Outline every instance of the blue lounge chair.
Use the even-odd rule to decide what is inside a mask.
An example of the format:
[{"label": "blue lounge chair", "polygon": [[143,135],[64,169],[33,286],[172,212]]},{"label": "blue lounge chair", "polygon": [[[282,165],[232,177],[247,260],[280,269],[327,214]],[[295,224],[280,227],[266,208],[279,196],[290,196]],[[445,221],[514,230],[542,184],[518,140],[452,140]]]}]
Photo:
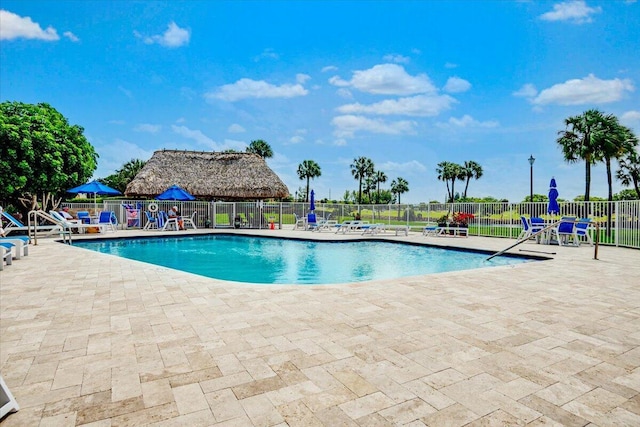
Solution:
[{"label": "blue lounge chair", "polygon": [[8,222],[7,226],[4,229],[5,235],[9,235],[11,232],[18,231],[29,231],[29,229],[34,229],[39,232],[45,232],[48,234],[52,234],[57,233],[62,231],[62,227],[58,224],[50,225],[40,225],[29,227],[25,225],[20,221],[7,212],[3,210],[2,215]]},{"label": "blue lounge chair", "polygon": [[30,239],[26,236],[15,236],[11,237],[0,237],[0,243],[10,243],[15,250],[15,258],[20,259],[23,255],[28,257],[28,247]]},{"label": "blue lounge chair", "polygon": [[530,221],[525,216],[521,216],[522,229],[520,233],[517,238],[517,240],[526,240],[530,238],[532,234]]},{"label": "blue lounge chair", "polygon": [[114,211],[102,211],[99,216],[98,224],[105,226],[105,230],[112,231],[117,231],[117,226],[118,222]]},{"label": "blue lounge chair", "polygon": [[77,218],[82,221],[83,224],[89,224],[91,223],[91,219],[90,215],[88,211],[78,211],[77,214]]},{"label": "blue lounge chair", "polygon": [[[575,235],[574,230],[575,223],[576,219],[575,217],[562,217],[560,222],[558,226],[555,231],[559,245],[564,245],[568,244],[569,238],[573,239]],[[575,244],[575,238],[574,240],[574,246]]]},{"label": "blue lounge chair", "polygon": [[12,263],[12,253],[11,248],[13,245],[9,243],[0,243],[0,270],[3,270],[4,266],[4,264],[9,265],[13,264]]},{"label": "blue lounge chair", "polygon": [[155,229],[159,229],[159,226],[158,217],[154,217],[150,212],[146,211],[144,211],[146,215],[147,219],[147,223],[145,225],[143,229],[146,230]]},{"label": "blue lounge chair", "polygon": [[581,218],[575,223],[573,240],[575,245],[579,246],[583,237],[592,247],[594,245],[593,241],[588,231],[591,222],[591,218]]}]

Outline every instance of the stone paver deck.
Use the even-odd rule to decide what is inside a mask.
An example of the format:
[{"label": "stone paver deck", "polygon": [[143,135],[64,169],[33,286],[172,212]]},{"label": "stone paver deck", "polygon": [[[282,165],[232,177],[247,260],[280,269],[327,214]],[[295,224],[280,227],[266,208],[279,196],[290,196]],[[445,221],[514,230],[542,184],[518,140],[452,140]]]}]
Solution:
[{"label": "stone paver deck", "polygon": [[[2,420],[2,426],[187,426],[349,426],[404,425],[410,426],[551,425],[639,426],[640,416],[640,251],[602,246],[595,261],[592,247],[552,247],[527,243],[513,250],[557,252],[550,261],[356,284],[313,286],[250,285],[220,281],[63,245],[46,238],[30,248],[30,255],[0,271],[0,371],[22,409]],[[515,241],[472,237],[466,239],[427,237],[414,233],[389,239],[499,250]],[[244,231],[244,233],[328,239],[361,237],[299,231]],[[120,231],[114,235],[127,236],[136,232]]]}]

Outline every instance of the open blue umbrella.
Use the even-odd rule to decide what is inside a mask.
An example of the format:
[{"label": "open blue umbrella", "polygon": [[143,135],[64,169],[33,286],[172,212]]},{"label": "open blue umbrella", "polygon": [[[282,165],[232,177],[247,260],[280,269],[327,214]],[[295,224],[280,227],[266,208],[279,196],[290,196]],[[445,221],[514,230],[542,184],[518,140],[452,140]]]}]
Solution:
[{"label": "open blue umbrella", "polygon": [[68,190],[66,191],[69,193],[76,193],[74,194],[83,193],[88,194],[93,192],[94,198],[94,210],[98,209],[97,208],[97,195],[120,195],[121,192],[95,180],[88,183],[86,183]]},{"label": "open blue umbrella", "polygon": [[311,190],[310,197],[310,211],[315,211],[315,194],[314,190]]},{"label": "open blue umbrella", "polygon": [[158,200],[164,200],[187,201],[191,201],[195,200],[195,197],[182,188],[176,185],[173,185],[155,198]]},{"label": "open blue umbrella", "polygon": [[557,199],[559,194],[558,193],[555,178],[552,178],[550,182],[550,187],[548,197],[549,199],[547,212],[550,214],[559,214],[560,212],[559,205]]}]

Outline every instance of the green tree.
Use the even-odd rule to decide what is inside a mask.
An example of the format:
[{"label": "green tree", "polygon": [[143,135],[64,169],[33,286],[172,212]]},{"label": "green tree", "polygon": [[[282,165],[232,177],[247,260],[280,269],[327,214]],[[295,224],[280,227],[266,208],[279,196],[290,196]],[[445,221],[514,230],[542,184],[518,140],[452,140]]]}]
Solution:
[{"label": "green tree", "polygon": [[305,160],[298,166],[297,173],[300,180],[306,179],[306,201],[309,202],[309,180],[321,176],[321,169],[319,165],[315,161],[311,160]]},{"label": "green tree", "polygon": [[482,177],[483,173],[483,169],[482,169],[481,165],[474,161],[466,161],[462,167],[464,176],[466,180],[465,189],[463,194],[463,198],[466,199],[467,197],[467,192],[470,180],[473,179],[477,180]]},{"label": "green tree", "polygon": [[3,102],[0,106],[0,199],[15,204],[19,203],[27,210],[39,208],[46,210],[53,209],[59,204],[60,198],[66,190],[86,182],[91,177],[97,166],[98,155],[83,134],[84,129],[77,125],[71,125],[63,115],[45,102],[36,105],[17,102]]},{"label": "green tree", "polygon": [[380,188],[380,184],[383,183],[387,182],[388,178],[386,174],[382,171],[376,171],[374,174],[375,180],[377,187],[377,192],[376,203],[382,203],[381,199]]},{"label": "green tree", "polygon": [[269,158],[273,157],[273,152],[271,147],[266,141],[259,139],[260,140],[255,140],[250,143],[245,152],[256,154],[263,158]]},{"label": "green tree", "polygon": [[622,184],[626,186],[633,185],[636,194],[635,198],[640,200],[640,156],[637,150],[632,150],[624,155],[623,157],[618,159],[619,165],[619,169],[616,174],[617,179],[621,181]]},{"label": "green tree", "polygon": [[608,115],[604,117],[602,132],[597,132],[595,140],[597,157],[604,160],[606,168],[608,188],[608,201],[613,201],[613,187],[612,183],[613,177],[611,162],[612,159],[621,159],[628,153],[635,151],[635,147],[638,143],[638,139],[629,128],[622,126],[614,115]]},{"label": "green tree", "polygon": [[561,148],[565,161],[572,163],[583,161],[585,162],[585,192],[584,197],[585,201],[589,201],[590,197],[591,171],[591,166],[597,161],[597,145],[594,137],[598,132],[602,131],[604,117],[603,113],[598,110],[592,109],[585,112],[581,115],[568,117],[565,121],[565,130],[559,131],[559,137],[557,141]]},{"label": "green tree", "polygon": [[392,194],[397,195],[398,209],[398,220],[400,217],[400,213],[401,195],[409,191],[409,185],[408,181],[403,178],[399,177],[391,182],[390,189]]},{"label": "green tree", "polygon": [[[464,169],[461,165],[452,162],[445,161],[438,163],[436,170],[438,174],[438,180],[444,181],[446,183],[447,187],[448,198],[447,203],[453,203],[455,199],[455,181],[459,179],[462,180],[466,178],[466,175]],[[452,184],[449,187],[449,182]]]},{"label": "green tree", "polygon": [[123,165],[121,169],[119,169],[113,174],[98,180],[101,182],[113,188],[118,190],[122,193],[124,193],[127,186],[135,177],[147,162],[139,159],[132,159]]},{"label": "green tree", "polygon": [[363,156],[358,158],[354,159],[354,163],[350,165],[351,170],[353,177],[359,181],[358,199],[357,201],[360,205],[362,198],[362,183],[365,178],[373,173],[374,169],[374,164],[372,160]]}]

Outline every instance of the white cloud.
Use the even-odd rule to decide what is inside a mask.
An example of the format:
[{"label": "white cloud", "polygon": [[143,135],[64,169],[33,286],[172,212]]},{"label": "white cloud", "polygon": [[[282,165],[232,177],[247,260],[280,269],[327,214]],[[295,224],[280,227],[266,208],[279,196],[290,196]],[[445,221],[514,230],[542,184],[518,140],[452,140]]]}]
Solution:
[{"label": "white cloud", "polygon": [[621,123],[625,125],[626,126],[636,128],[640,125],[640,111],[634,110],[624,112],[620,118]]},{"label": "white cloud", "polygon": [[132,92],[129,90],[121,86],[118,86],[118,90],[124,94],[126,96],[131,99],[133,98]]},{"label": "white cloud", "polygon": [[143,36],[136,31],[134,33],[136,36],[143,39],[144,43],[149,44],[157,43],[165,47],[174,48],[182,46],[189,43],[190,37],[190,31],[179,27],[174,21],[170,22],[166,31],[160,35],[155,35],[148,37]]},{"label": "white cloud", "polygon": [[32,21],[30,17],[23,17],[5,10],[0,10],[0,40],[9,40],[21,38],[32,39],[38,39],[48,41],[53,41],[60,40],[56,30],[50,26],[44,31],[39,24]]},{"label": "white cloud", "polygon": [[383,57],[384,60],[388,62],[399,63],[408,63],[410,62],[410,58],[399,54],[388,54]]},{"label": "white cloud", "polygon": [[471,84],[467,80],[460,78],[454,76],[449,78],[443,89],[450,93],[459,93],[467,91],[471,88]]},{"label": "white cloud", "polygon": [[96,146],[96,150],[100,156],[99,167],[94,173],[94,178],[103,178],[115,172],[115,170],[120,169],[124,164],[132,159],[148,160],[153,154],[153,150],[149,151],[142,148],[135,144],[125,140],[117,139],[113,142],[100,146]]},{"label": "white cloud", "polygon": [[230,125],[228,129],[226,130],[230,133],[243,133],[246,131],[245,128],[238,124],[237,124],[233,123],[235,124]]},{"label": "white cloud", "polygon": [[215,151],[219,149],[217,143],[210,138],[205,135],[199,130],[194,130],[190,129],[185,126],[180,126],[172,125],[173,132],[178,134],[188,139],[191,139],[195,141],[199,144],[204,145]]},{"label": "white cloud", "polygon": [[134,129],[134,131],[141,132],[155,133],[159,132],[162,128],[162,125],[157,125],[144,123],[137,125]]},{"label": "white cloud", "polygon": [[381,164],[380,169],[389,172],[400,172],[411,175],[412,174],[423,173],[427,171],[427,167],[415,159],[411,161],[402,163],[388,161]]},{"label": "white cloud", "polygon": [[263,81],[258,81],[246,78],[243,78],[232,84],[223,85],[216,91],[205,94],[205,98],[210,99],[214,98],[232,102],[247,98],[289,98],[307,95],[309,91],[300,84],[285,84],[278,86]]},{"label": "white cloud", "polygon": [[300,73],[296,75],[296,82],[300,84],[303,84],[310,79],[312,77],[306,74]]},{"label": "white cloud", "polygon": [[438,123],[437,126],[445,128],[455,127],[468,128],[493,128],[499,126],[499,122],[495,121],[487,121],[481,122],[475,119],[469,115],[465,115],[458,119],[459,118],[450,117],[447,123]]},{"label": "white cloud", "polygon": [[584,0],[573,0],[554,4],[553,10],[545,13],[540,16],[541,19],[547,21],[567,21],[578,24],[588,23],[592,22],[592,15],[601,12],[601,7],[589,7]]},{"label": "white cloud", "polygon": [[412,121],[405,121],[387,122],[377,119],[370,119],[362,116],[350,115],[336,116],[331,123],[335,128],[334,135],[339,138],[353,137],[356,132],[361,131],[383,134],[413,134],[416,123]]},{"label": "white cloud", "polygon": [[292,144],[296,144],[300,143],[304,141],[304,137],[300,135],[295,135],[289,139],[289,143]]},{"label": "white cloud", "polygon": [[563,83],[556,84],[549,88],[543,90],[535,97],[530,101],[534,104],[539,105],[555,104],[562,105],[577,105],[614,102],[622,99],[626,92],[631,92],[635,89],[630,79],[622,79],[602,80],[591,74],[582,79],[575,79],[569,80]]},{"label": "white cloud", "polygon": [[76,35],[69,31],[65,31],[63,34],[63,36],[67,38],[71,41],[74,42],[78,42],[79,40],[79,39]]},{"label": "white cloud", "polygon": [[419,95],[412,97],[400,98],[396,100],[386,100],[369,105],[364,105],[359,103],[343,105],[337,109],[340,113],[347,114],[367,114],[390,115],[398,115],[419,116],[423,117],[430,116],[435,116],[450,108],[452,104],[458,102],[449,95]]},{"label": "white cloud", "polygon": [[326,66],[321,69],[321,72],[325,73],[326,72],[333,71],[337,71],[338,69],[338,67],[331,65],[330,66]]},{"label": "white cloud", "polygon": [[254,56],[254,61],[257,62],[263,59],[279,60],[279,55],[271,48],[266,48],[263,52],[255,57]]},{"label": "white cloud", "polygon": [[512,93],[514,96],[521,97],[531,98],[535,97],[538,93],[537,89],[536,88],[533,84],[528,83],[524,85],[517,91]]},{"label": "white cloud", "polygon": [[345,81],[337,75],[329,79],[329,83],[341,87],[353,87],[361,91],[366,93],[388,95],[409,95],[423,93],[434,93],[436,89],[426,74],[420,74],[416,76],[412,76],[407,73],[403,67],[395,64],[381,64],[366,70],[355,71],[350,81]]},{"label": "white cloud", "polygon": [[353,99],[353,95],[351,91],[345,88],[341,88],[336,91],[336,92],[338,95],[339,96],[346,99]]}]

